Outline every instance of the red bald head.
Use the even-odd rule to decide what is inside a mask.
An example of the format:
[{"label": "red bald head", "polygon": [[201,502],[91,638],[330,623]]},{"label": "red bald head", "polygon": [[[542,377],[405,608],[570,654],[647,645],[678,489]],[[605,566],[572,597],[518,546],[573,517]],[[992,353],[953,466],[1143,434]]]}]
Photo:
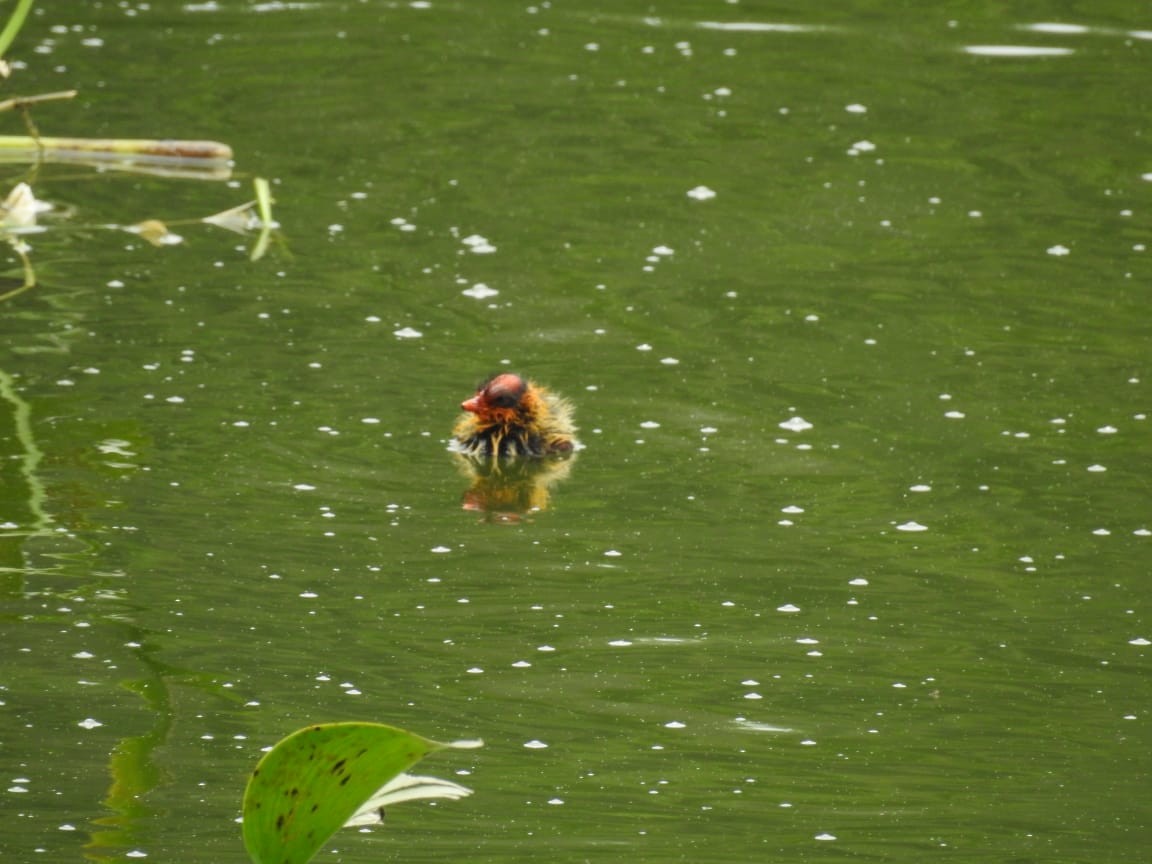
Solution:
[{"label": "red bald head", "polygon": [[487,413],[494,409],[514,410],[519,406],[523,397],[527,390],[527,382],[520,376],[514,373],[503,373],[494,376],[482,383],[475,395],[461,404],[463,410],[480,415]]}]

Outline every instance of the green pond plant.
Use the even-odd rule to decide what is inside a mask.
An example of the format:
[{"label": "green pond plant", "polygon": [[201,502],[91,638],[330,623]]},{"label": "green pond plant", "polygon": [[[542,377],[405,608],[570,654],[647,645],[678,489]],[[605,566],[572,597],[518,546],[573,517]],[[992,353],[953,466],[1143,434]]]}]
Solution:
[{"label": "green pond plant", "polygon": [[470,795],[472,790],[448,780],[406,774],[406,770],[430,753],[449,748],[467,749],[483,746],[479,739],[441,743],[385,724],[361,722],[341,722],[307,726],[283,739],[264,755],[250,777],[243,799],[242,818],[244,844],[254,864],[306,864],[338,829],[382,822],[384,808],[401,801],[436,798],[458,799]]},{"label": "green pond plant", "polygon": [[[37,280],[31,257],[32,248],[27,236],[46,230],[37,217],[52,213],[58,222],[64,219],[59,209],[37,197],[34,190],[41,166],[51,163],[93,167],[99,171],[124,171],[160,177],[222,182],[232,178],[232,149],[226,144],[214,141],[157,139],[121,139],[41,136],[32,118],[32,109],[40,103],[76,98],[76,89],[0,100],[0,114],[18,111],[29,135],[0,135],[0,164],[30,165],[25,179],[17,183],[0,203],[0,240],[8,244],[21,262],[22,280],[18,286],[0,294],[1,303],[35,287]],[[254,180],[255,200],[208,217],[178,220],[146,219],[135,224],[86,226],[133,233],[155,246],[177,245],[184,239],[170,229],[182,224],[206,223],[244,234],[259,232],[248,255],[252,262],[264,257],[278,227],[272,216],[272,198],[269,182],[257,176]],[[13,69],[3,58],[16,39],[35,0],[18,0],[0,33],[0,80],[7,81]]]}]

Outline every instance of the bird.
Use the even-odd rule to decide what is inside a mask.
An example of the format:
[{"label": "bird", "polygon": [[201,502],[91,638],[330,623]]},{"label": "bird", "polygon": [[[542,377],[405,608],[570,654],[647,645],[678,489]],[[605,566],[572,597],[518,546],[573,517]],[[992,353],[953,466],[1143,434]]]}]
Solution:
[{"label": "bird", "polygon": [[498,459],[523,457],[534,458],[569,455],[579,447],[572,418],[573,408],[569,401],[533,381],[511,371],[490,376],[479,385],[474,395],[461,403],[463,414],[459,416],[453,430],[453,449],[467,456]]}]

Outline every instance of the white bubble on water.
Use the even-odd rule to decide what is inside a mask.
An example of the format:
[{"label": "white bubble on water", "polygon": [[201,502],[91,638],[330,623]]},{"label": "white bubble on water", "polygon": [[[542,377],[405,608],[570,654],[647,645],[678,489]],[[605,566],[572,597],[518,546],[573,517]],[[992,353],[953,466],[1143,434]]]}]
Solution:
[{"label": "white bubble on water", "polygon": [[1037,23],[1018,25],[1020,29],[1043,33],[1060,34],[1083,34],[1089,32],[1089,28],[1085,26],[1081,25],[1053,22],[1037,22]]},{"label": "white bubble on water", "polygon": [[798,416],[793,417],[778,424],[778,427],[798,432],[809,430],[813,428],[813,424]]},{"label": "white bubble on water", "polygon": [[477,299],[486,299],[498,295],[499,291],[488,286],[482,283],[477,283],[471,287],[462,291],[462,295]]},{"label": "white bubble on water", "polygon": [[496,247],[481,235],[474,234],[462,239],[461,243],[467,247],[473,254],[489,254],[496,251]]},{"label": "white bubble on water", "polygon": [[969,45],[961,48],[966,53],[978,56],[1028,58],[1035,57],[1066,56],[1075,52],[1071,48],[1048,46],[1000,45]]}]

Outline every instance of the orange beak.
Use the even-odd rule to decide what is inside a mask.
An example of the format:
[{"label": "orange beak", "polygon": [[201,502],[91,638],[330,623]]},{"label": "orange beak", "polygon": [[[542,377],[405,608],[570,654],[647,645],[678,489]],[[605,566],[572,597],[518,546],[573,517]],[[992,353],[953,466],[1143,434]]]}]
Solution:
[{"label": "orange beak", "polygon": [[479,413],[480,409],[480,396],[478,394],[461,403],[461,408],[465,411],[473,413]]}]

